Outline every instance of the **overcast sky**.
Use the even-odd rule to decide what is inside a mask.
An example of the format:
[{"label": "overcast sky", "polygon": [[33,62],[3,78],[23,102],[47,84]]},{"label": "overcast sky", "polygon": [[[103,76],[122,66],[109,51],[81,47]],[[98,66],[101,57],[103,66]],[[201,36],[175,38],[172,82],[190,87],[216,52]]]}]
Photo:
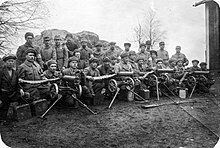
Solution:
[{"label": "overcast sky", "polygon": [[[133,29],[137,24],[139,18],[140,21],[150,8],[155,10],[159,19],[160,19],[163,29],[167,31],[166,40],[166,50],[168,50],[170,55],[174,54],[176,45],[182,46],[182,52],[186,54],[189,60],[195,59],[199,59],[200,61],[204,61],[205,44],[205,12],[204,5],[195,8],[192,5],[199,0],[135,0],[64,0],[45,0],[49,10],[50,10],[50,16],[46,25],[46,28],[39,30],[33,30],[34,34],[38,34],[45,29],[51,29],[55,28],[59,29],[63,29],[73,33],[79,32],[84,30],[93,32],[99,35],[100,38],[108,41],[116,41],[119,46],[123,48],[123,43],[133,39],[134,35]],[[132,49],[137,51],[138,47],[137,43],[132,43]]]}]

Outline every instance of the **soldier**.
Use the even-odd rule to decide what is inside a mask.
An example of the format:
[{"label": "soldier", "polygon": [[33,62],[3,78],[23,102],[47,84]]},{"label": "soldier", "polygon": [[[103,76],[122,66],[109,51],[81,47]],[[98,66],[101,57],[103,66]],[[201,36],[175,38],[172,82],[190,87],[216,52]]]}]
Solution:
[{"label": "soldier", "polygon": [[144,63],[144,58],[142,57],[138,57],[137,60],[137,66],[138,72],[147,72],[149,68],[150,67],[147,67]]},{"label": "soldier", "polygon": [[156,62],[156,65],[155,70],[162,69],[163,69],[163,59],[158,58]]},{"label": "soldier", "polygon": [[116,69],[116,73],[121,72],[133,72],[132,66],[129,64],[129,60],[128,55],[129,57],[128,53],[124,53],[120,55],[121,57],[121,61],[118,65]]},{"label": "soldier", "polygon": [[74,52],[77,48],[78,50],[78,45],[74,42],[73,37],[74,36],[70,33],[68,33],[65,37],[66,42],[66,46],[68,50],[68,52],[69,58],[73,56],[74,56]]},{"label": "soldier", "polygon": [[201,70],[204,71],[208,71],[207,67],[207,63],[203,62],[202,61],[199,65]]},{"label": "soldier", "polygon": [[67,47],[61,44],[61,39],[60,35],[56,35],[54,38],[55,43],[55,47],[54,47],[56,52],[57,60],[57,64],[58,70],[62,71],[63,70],[66,68],[67,68],[68,62],[68,49],[66,48]]},{"label": "soldier", "polygon": [[148,61],[150,57],[150,53],[149,53],[144,49],[146,49],[146,45],[142,43],[141,45],[140,43],[140,52],[137,53],[137,56],[141,57],[140,56],[144,57],[145,61],[144,59],[144,64],[148,65],[149,63],[149,61]]},{"label": "soldier", "polygon": [[19,48],[18,48],[16,53],[17,59],[17,64],[16,62],[17,67],[22,64],[25,61],[26,57],[25,59],[26,53],[25,55],[26,50],[30,47],[35,49],[37,53],[36,60],[41,66],[43,66],[42,63],[41,54],[40,56],[40,51],[39,47],[34,46],[33,43],[34,34],[30,32],[28,32],[25,34],[25,38],[26,42],[24,45],[19,46]]},{"label": "soldier", "polygon": [[151,47],[151,41],[147,40],[149,41],[146,41],[146,51],[150,53]]},{"label": "soldier", "polygon": [[101,76],[106,75],[113,74],[114,73],[114,69],[111,65],[111,60],[107,57],[106,56],[103,60],[103,63],[102,64],[98,66],[98,70],[99,70]]},{"label": "soldier", "polygon": [[43,38],[45,46],[44,48],[40,50],[41,58],[42,56],[43,66],[43,70],[46,70],[47,68],[47,61],[52,60],[50,59],[56,60],[56,52],[54,48],[50,45],[50,37],[47,36]]},{"label": "soldier", "polygon": [[163,69],[171,69],[170,64],[169,66],[169,61],[170,60],[167,59],[163,60]]},{"label": "soldier", "polygon": [[82,47],[80,49],[79,47],[80,55],[80,60],[82,68],[83,69],[89,66],[89,59],[94,56],[92,54],[92,49],[88,48],[87,45],[87,41],[84,37],[81,41],[81,43]]},{"label": "soldier", "polygon": [[124,48],[126,49],[122,52],[126,52],[129,53],[130,51],[131,44],[129,43],[124,43]]},{"label": "soldier", "polygon": [[56,72],[57,68],[57,62],[54,60],[49,60],[47,63],[48,70],[47,68],[47,70],[43,72],[43,76],[44,76],[48,79],[52,79],[60,77],[61,75],[57,70]]},{"label": "soldier", "polygon": [[202,70],[198,67],[199,61],[197,60],[192,60],[192,64],[193,66],[188,69],[193,72],[194,71],[198,71]]},{"label": "soldier", "polygon": [[160,42],[159,45],[160,48],[157,52],[157,57],[162,59],[163,60],[169,60],[169,56],[168,52],[164,49],[165,47],[165,43],[164,42]]},{"label": "soldier", "polygon": [[176,62],[176,64],[175,68],[174,68],[176,72],[175,73],[174,78],[180,80],[183,76],[185,71],[185,67],[183,65],[183,60],[182,59],[178,59]]},{"label": "soldier", "polygon": [[[100,73],[98,69],[97,68],[99,60],[96,58],[94,57],[89,60],[90,66],[84,69],[86,70],[84,72],[86,76],[96,77],[100,76]],[[95,96],[96,94],[101,92],[103,87],[104,87],[104,83],[102,82],[91,82],[92,79],[88,81],[87,85],[89,88],[92,95]]]},{"label": "soldier", "polygon": [[[207,87],[209,89],[215,82],[215,81],[212,77],[210,73],[204,76],[208,79],[208,80],[206,84],[205,83],[205,87]],[[208,71],[207,67],[207,63],[203,62],[201,62],[200,65],[201,70],[204,71]]]},{"label": "soldier", "polygon": [[[43,71],[40,66],[35,60],[35,58],[37,54],[34,48],[28,48],[25,53],[26,53],[26,58],[25,62],[18,67],[18,76],[20,79],[27,80],[41,80],[46,78],[44,77],[43,76]],[[29,101],[37,100],[41,98],[43,98],[48,95],[49,91],[49,89],[47,85],[42,86],[39,84],[23,84],[22,87],[24,91],[29,93],[30,95]]]},{"label": "soldier", "polygon": [[113,67],[114,71],[115,72],[117,68],[118,64],[118,60],[117,57],[113,56],[112,56],[110,60],[111,60],[111,67]]},{"label": "soldier", "polygon": [[118,57],[119,55],[115,49],[115,46],[116,42],[111,42],[109,43],[110,49],[105,52],[104,57],[109,57],[111,59],[113,57],[119,58]]},{"label": "soldier", "polygon": [[153,68],[156,67],[157,57],[157,52],[155,50],[151,50],[150,53],[151,56],[149,60],[149,67]]},{"label": "soldier", "polygon": [[24,95],[24,91],[18,86],[18,75],[16,71],[13,68],[15,64],[16,60],[16,56],[14,55],[8,55],[3,57],[3,61],[6,63],[0,71],[0,102],[1,100],[3,105],[0,111],[1,112],[0,119],[1,120],[6,120],[7,116],[7,113],[11,102],[19,101],[18,100],[19,96]]},{"label": "soldier", "polygon": [[185,55],[186,54],[181,53],[181,46],[176,46],[176,53],[173,55],[172,56],[169,61],[170,63],[174,61],[175,62],[180,59],[183,61],[183,65],[186,66],[190,63],[189,62]]},{"label": "soldier", "polygon": [[138,70],[136,62],[136,58],[137,56],[135,52],[136,51],[130,51],[129,54],[129,63],[132,67],[133,70],[136,71]]},{"label": "soldier", "polygon": [[99,64],[98,62],[99,65],[102,64],[102,59],[103,61],[104,54],[101,49],[102,49],[102,44],[98,43],[99,44],[96,44],[95,48],[96,46],[96,48],[94,52],[93,51],[93,56],[99,60]]}]

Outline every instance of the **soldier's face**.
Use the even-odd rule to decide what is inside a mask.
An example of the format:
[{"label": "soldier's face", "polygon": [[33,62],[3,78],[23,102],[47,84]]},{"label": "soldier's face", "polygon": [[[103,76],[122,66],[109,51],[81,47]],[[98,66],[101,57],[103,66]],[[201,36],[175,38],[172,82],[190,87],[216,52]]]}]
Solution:
[{"label": "soldier's face", "polygon": [[9,59],[5,62],[6,66],[6,67],[11,68],[13,68],[15,63],[15,60],[13,59]]},{"label": "soldier's face", "polygon": [[61,40],[62,39],[55,39],[54,42],[55,40],[55,45],[58,46],[60,46]]},{"label": "soldier's face", "polygon": [[136,56],[137,55],[132,54],[131,56],[130,54],[130,59],[133,60],[135,60]]},{"label": "soldier's face", "polygon": [[83,41],[81,44],[83,48],[86,48],[87,44],[88,43]]},{"label": "soldier's face", "polygon": [[201,68],[202,70],[206,70],[207,69],[207,65],[202,65]]},{"label": "soldier's face", "polygon": [[151,56],[152,58],[156,58],[158,56],[154,53],[152,53]]},{"label": "soldier's face", "polygon": [[79,60],[80,58],[80,52],[76,52],[75,55]]},{"label": "soldier's face", "polygon": [[139,65],[143,65],[144,63],[144,61],[143,60],[139,60],[138,63]]},{"label": "soldier's face", "polygon": [[127,57],[125,57],[121,60],[126,64],[127,64],[129,60],[129,58]]},{"label": "soldier's face", "polygon": [[98,51],[100,51],[102,47],[98,46],[96,47]]},{"label": "soldier's face", "polygon": [[26,42],[30,44],[32,44],[33,40],[33,36],[27,36],[26,38]]},{"label": "soldier's face", "polygon": [[181,49],[181,47],[177,46],[176,48],[176,52],[179,53],[180,53]]},{"label": "soldier's face", "polygon": [[104,66],[108,68],[109,66],[110,68],[110,62],[104,62],[104,64],[103,62]]},{"label": "soldier's face", "polygon": [[51,72],[55,72],[57,68],[57,65],[55,64],[51,64],[48,68]]},{"label": "soldier's face", "polygon": [[163,43],[159,45],[160,49],[164,49],[165,47],[165,43],[164,45]]},{"label": "soldier's face", "polygon": [[146,45],[147,49],[150,49],[151,45]]},{"label": "soldier's face", "polygon": [[160,69],[162,69],[163,62],[158,62],[157,64],[157,68]]},{"label": "soldier's face", "polygon": [[165,60],[163,61],[164,65],[168,65],[168,60]]},{"label": "soldier's face", "polygon": [[180,60],[177,64],[179,67],[183,66],[183,62],[181,61]]},{"label": "soldier's face", "polygon": [[130,47],[129,45],[126,45],[124,46],[126,51],[129,51]]},{"label": "soldier's face", "polygon": [[193,62],[192,64],[195,68],[196,66],[197,68],[198,64],[197,62]]},{"label": "soldier's face", "polygon": [[96,62],[92,62],[91,65],[92,68],[97,68],[98,64]]},{"label": "soldier's face", "polygon": [[146,47],[144,46],[141,47],[141,52],[144,52]]},{"label": "soldier's face", "polygon": [[44,40],[44,42],[45,46],[49,46],[50,40]]},{"label": "soldier's face", "polygon": [[35,58],[35,54],[33,53],[28,53],[26,56],[27,61],[32,62],[34,62]]},{"label": "soldier's face", "polygon": [[76,61],[72,61],[69,63],[70,67],[74,69],[78,67],[78,62]]}]

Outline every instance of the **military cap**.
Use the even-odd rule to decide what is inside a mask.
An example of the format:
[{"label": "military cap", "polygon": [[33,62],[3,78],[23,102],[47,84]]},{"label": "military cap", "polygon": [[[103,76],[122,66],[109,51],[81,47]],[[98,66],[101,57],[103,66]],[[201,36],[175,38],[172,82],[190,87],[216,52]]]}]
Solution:
[{"label": "military cap", "polygon": [[134,55],[136,55],[136,52],[134,51],[130,51],[129,54],[129,56]]},{"label": "military cap", "polygon": [[149,41],[146,41],[146,45],[151,45],[151,41],[147,40]]},{"label": "military cap", "polygon": [[123,58],[130,56],[129,55],[129,54],[125,52],[121,54],[120,57]]},{"label": "military cap", "polygon": [[55,35],[54,38],[54,40],[61,40],[61,36],[59,35]]},{"label": "military cap", "polygon": [[183,60],[182,59],[178,59],[176,62],[176,64],[181,61],[183,62]]},{"label": "military cap", "polygon": [[159,45],[165,45],[165,42],[161,41],[163,42],[159,42]]},{"label": "military cap", "polygon": [[143,46],[147,47],[146,46],[146,44],[142,43],[140,44],[140,48]]},{"label": "military cap", "polygon": [[109,45],[115,45],[117,43],[115,42],[110,42]]},{"label": "military cap", "polygon": [[88,42],[86,38],[82,38],[81,40],[81,44],[82,42],[86,42],[87,43]]},{"label": "military cap", "polygon": [[73,38],[73,35],[70,33],[69,33],[64,37],[66,38],[71,37],[69,38]]},{"label": "military cap", "polygon": [[70,56],[68,63],[72,62],[73,61],[77,61],[78,63],[79,59],[77,57],[73,56],[71,58]]},{"label": "military cap", "polygon": [[48,36],[46,36],[42,39],[45,41],[50,41],[50,37]]},{"label": "military cap", "polygon": [[47,63],[48,68],[51,64],[56,64],[58,63],[54,60],[49,60]]},{"label": "military cap", "polygon": [[36,57],[37,54],[36,50],[34,48],[30,47],[28,47],[28,48],[25,52],[26,56],[28,53],[34,53]]},{"label": "military cap", "polygon": [[89,63],[98,63],[99,61],[97,58],[93,57],[89,59]]},{"label": "military cap", "polygon": [[159,62],[163,62],[163,59],[160,58],[156,60],[156,64]]},{"label": "military cap", "polygon": [[124,46],[128,46],[131,47],[131,43],[124,43]]},{"label": "military cap", "polygon": [[150,50],[150,51],[151,56],[154,52],[155,55],[157,55],[157,51],[153,50]]},{"label": "military cap", "polygon": [[140,60],[144,60],[144,57],[142,56],[138,56],[136,61],[138,62]]},{"label": "military cap", "polygon": [[25,33],[25,37],[26,39],[29,35],[30,36],[34,37],[34,34],[30,32],[26,32],[28,33]]},{"label": "military cap", "polygon": [[106,56],[103,60],[103,62],[111,62],[111,60],[107,57]]},{"label": "military cap", "polygon": [[102,47],[102,44],[100,43],[98,43],[94,46],[97,47]]},{"label": "military cap", "polygon": [[206,67],[207,63],[203,62],[201,62],[200,65],[201,66],[205,65]]},{"label": "military cap", "polygon": [[9,59],[13,59],[16,60],[17,58],[15,55],[11,54],[7,55],[6,54],[3,58],[4,63],[5,62]]},{"label": "military cap", "polygon": [[192,63],[196,62],[199,63],[199,61],[195,59],[196,60],[192,60]]}]

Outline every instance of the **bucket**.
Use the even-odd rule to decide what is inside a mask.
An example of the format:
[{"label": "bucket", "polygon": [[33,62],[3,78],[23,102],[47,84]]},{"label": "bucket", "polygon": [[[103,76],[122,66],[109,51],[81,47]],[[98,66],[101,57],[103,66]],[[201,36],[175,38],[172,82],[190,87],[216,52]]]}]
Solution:
[{"label": "bucket", "polygon": [[187,98],[188,90],[187,88],[180,88],[179,91],[179,97],[184,99]]}]

